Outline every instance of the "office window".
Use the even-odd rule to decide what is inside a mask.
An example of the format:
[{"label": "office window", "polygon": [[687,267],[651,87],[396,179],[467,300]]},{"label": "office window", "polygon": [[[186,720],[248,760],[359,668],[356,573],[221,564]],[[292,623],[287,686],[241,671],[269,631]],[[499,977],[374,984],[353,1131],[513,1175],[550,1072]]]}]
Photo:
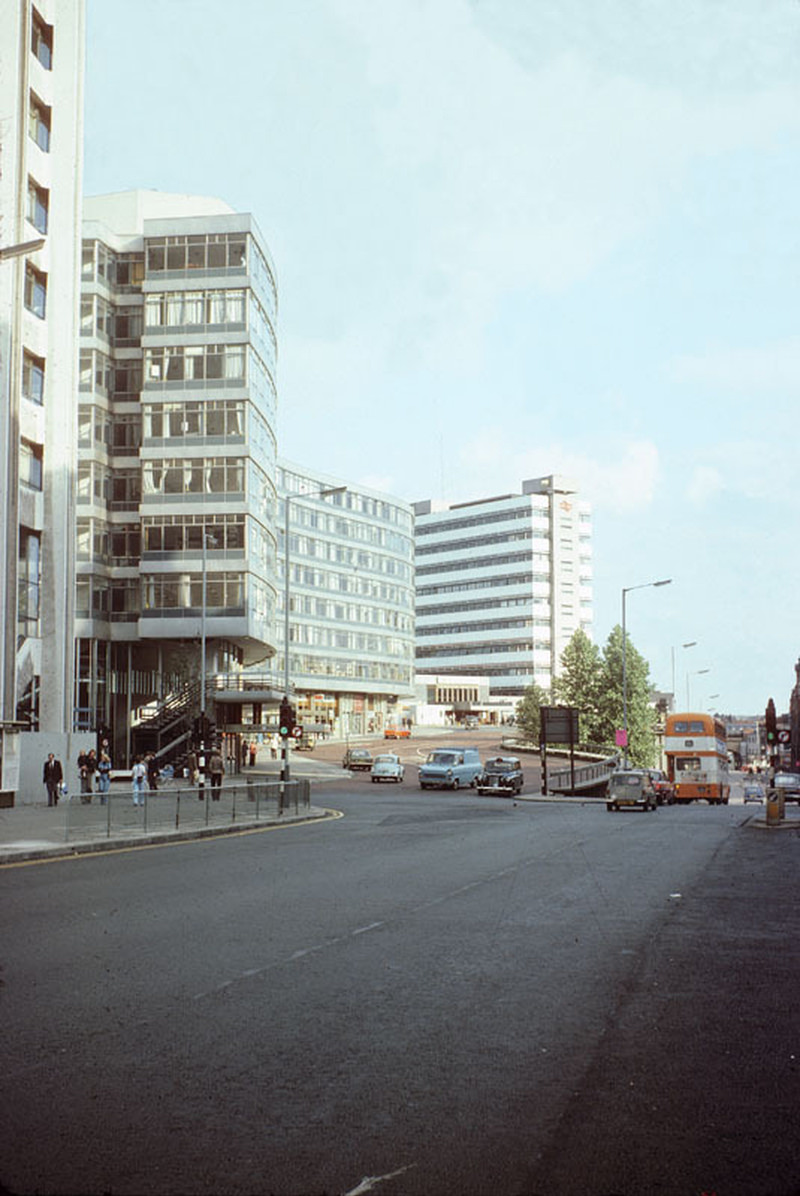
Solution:
[{"label": "office window", "polygon": [[23,438],[20,442],[20,480],[21,484],[32,490],[41,491],[43,487],[43,447]]},{"label": "office window", "polygon": [[31,91],[29,102],[29,135],[43,152],[49,152],[50,148],[51,114],[51,108],[38,99],[38,97]]},{"label": "office window", "polygon": [[28,193],[27,218],[41,234],[46,234],[48,229],[49,195],[49,191],[37,184],[33,178],[28,177]]},{"label": "office window", "polygon": [[38,405],[42,405],[44,392],[45,363],[43,359],[24,349],[23,356],[22,391],[23,396]]},{"label": "office window", "polygon": [[53,38],[53,26],[46,23],[34,8],[32,15],[32,33],[31,48],[32,52],[46,70],[52,70]]},{"label": "office window", "polygon": [[18,587],[18,610],[17,614],[18,632],[22,637],[35,636],[38,632],[40,601],[40,534],[20,526],[19,537]]},{"label": "office window", "polygon": [[44,319],[46,312],[47,275],[35,269],[30,262],[26,262],[24,297],[24,303],[26,308],[39,318]]}]

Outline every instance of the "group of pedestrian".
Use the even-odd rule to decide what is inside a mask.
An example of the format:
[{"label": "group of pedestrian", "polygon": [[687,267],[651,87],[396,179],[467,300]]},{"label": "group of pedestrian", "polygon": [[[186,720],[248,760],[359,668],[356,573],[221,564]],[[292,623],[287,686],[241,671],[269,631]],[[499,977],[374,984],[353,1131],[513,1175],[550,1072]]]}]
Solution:
[{"label": "group of pedestrian", "polygon": [[[81,751],[77,759],[77,764],[80,786],[80,797],[82,804],[90,804],[95,790],[100,796],[101,804],[105,804],[110,787],[112,763],[107,751],[101,750],[99,758],[94,748]],[[49,808],[57,806],[60,798],[66,791],[62,762],[51,751],[44,762],[43,773],[43,782],[46,788]]]}]

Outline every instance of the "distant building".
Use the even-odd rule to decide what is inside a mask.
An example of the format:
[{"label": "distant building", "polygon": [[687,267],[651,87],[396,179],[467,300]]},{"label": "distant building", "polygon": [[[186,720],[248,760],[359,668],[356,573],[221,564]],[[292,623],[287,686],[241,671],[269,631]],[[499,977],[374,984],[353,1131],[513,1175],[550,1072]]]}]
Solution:
[{"label": "distant building", "polygon": [[592,634],[592,530],[590,505],[578,498],[577,485],[558,475],[523,482],[520,493],[440,507],[429,500],[415,503],[416,579],[416,672],[488,676],[492,696],[520,696],[532,681],[548,690],[559,669],[561,654],[577,628]]},{"label": "distant building", "polygon": [[[73,636],[73,554],[75,515],[74,467],[77,377],[77,284],[80,255],[80,206],[83,129],[84,0],[2,0],[0,7],[0,335],[0,582],[0,788],[14,792],[26,770],[41,786],[41,761],[49,750],[65,752],[72,711]],[[14,256],[9,250],[44,239],[43,247]]]},{"label": "distant building", "polygon": [[279,680],[284,674],[285,503],[289,498],[290,574],[290,634],[289,681],[298,698],[298,721],[317,734],[326,728],[345,735],[378,731],[400,714],[404,701],[414,696],[414,564],[413,515],[409,503],[349,482],[343,491],[320,497],[320,491],[346,486],[343,482],[282,460],[278,466],[279,497],[283,511],[279,555],[282,583],[279,589],[278,654],[275,663]]}]

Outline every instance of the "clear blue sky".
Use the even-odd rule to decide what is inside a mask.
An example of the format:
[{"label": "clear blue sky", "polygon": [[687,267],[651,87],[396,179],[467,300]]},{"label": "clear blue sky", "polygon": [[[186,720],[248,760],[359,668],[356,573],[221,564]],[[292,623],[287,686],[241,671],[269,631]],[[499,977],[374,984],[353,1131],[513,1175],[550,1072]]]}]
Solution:
[{"label": "clear blue sky", "polygon": [[522,479],[559,471],[576,478],[595,515],[595,639],[602,644],[621,615],[621,588],[671,576],[673,585],[628,596],[628,630],[659,688],[671,689],[674,646],[679,706],[685,704],[687,671],[711,670],[690,678],[692,707],[761,713],[769,696],[785,711],[800,650],[800,570],[797,559],[800,350],[800,5],[793,0],[230,0],[89,0],[84,191],[94,194],[137,187],[217,196],[256,217],[276,261],[280,289],[279,450],[294,461],[406,498],[457,501],[517,490]]}]

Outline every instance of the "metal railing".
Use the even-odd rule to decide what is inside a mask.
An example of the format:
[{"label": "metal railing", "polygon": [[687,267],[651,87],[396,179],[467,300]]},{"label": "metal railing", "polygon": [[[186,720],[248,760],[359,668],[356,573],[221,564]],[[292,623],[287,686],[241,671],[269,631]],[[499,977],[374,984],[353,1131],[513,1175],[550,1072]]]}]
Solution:
[{"label": "metal railing", "polygon": [[240,785],[227,784],[215,791],[207,782],[205,787],[170,785],[135,796],[132,790],[92,794],[92,800],[87,803],[78,793],[65,801],[65,842],[116,839],[135,841],[140,837],[239,824],[243,826],[278,820],[287,815],[299,815],[309,810],[311,785],[307,779],[300,778],[289,782],[252,780]]}]

